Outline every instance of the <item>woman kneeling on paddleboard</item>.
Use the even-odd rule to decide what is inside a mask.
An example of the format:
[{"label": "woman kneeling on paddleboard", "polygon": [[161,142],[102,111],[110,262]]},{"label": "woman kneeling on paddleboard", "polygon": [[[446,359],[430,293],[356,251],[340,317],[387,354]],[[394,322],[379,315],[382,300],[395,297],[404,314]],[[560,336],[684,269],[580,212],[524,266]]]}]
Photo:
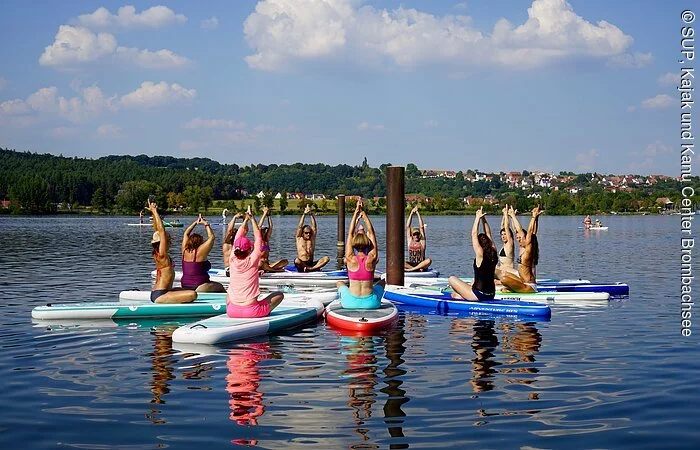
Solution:
[{"label": "woman kneeling on paddleboard", "polygon": [[[283,292],[273,292],[263,299],[257,300],[260,295],[258,267],[261,255],[262,237],[260,229],[253,215],[249,206],[243,223],[237,232],[229,262],[230,276],[226,305],[228,317],[241,318],[264,317],[269,315],[271,311],[280,304],[284,297]],[[245,235],[246,225],[250,221],[254,235],[254,244]]]},{"label": "woman kneeling on paddleboard", "polygon": [[[188,289],[194,289],[199,292],[225,292],[224,286],[220,283],[210,281],[209,272],[211,265],[207,258],[214,244],[215,236],[211,229],[210,225],[200,214],[197,220],[192,223],[184,232],[182,243],[182,270],[181,287]],[[200,234],[192,232],[198,224],[204,224],[208,236],[206,242]]]},{"label": "woman kneeling on paddleboard", "polygon": [[188,303],[194,301],[197,297],[197,293],[193,290],[181,289],[172,287],[175,275],[174,266],[172,260],[168,254],[170,242],[169,235],[165,232],[162,220],[159,215],[157,209],[157,205],[149,200],[147,208],[152,213],[153,219],[153,226],[156,230],[153,235],[151,243],[153,257],[155,262],[157,274],[153,289],[151,293],[151,301],[155,303]]},{"label": "woman kneeling on paddleboard", "polygon": [[[472,284],[466,283],[459,278],[454,276],[449,277],[449,284],[455,292],[451,296],[456,299],[463,299],[473,301],[484,301],[493,300],[495,296],[495,271],[498,260],[498,253],[491,237],[490,227],[488,224],[482,207],[477,210],[474,223],[471,232],[471,240],[475,255],[473,266],[474,270],[474,280]],[[484,232],[479,234],[479,223],[483,221]]]},{"label": "woman kneeling on paddleboard", "polygon": [[[340,281],[336,283],[343,308],[352,309],[375,309],[380,308],[384,290],[381,282],[373,286],[374,273],[378,259],[377,243],[372,223],[363,208],[363,200],[359,199],[351,222],[345,248],[345,261],[348,271],[349,287]],[[365,222],[365,231],[355,233],[359,217]]]}]

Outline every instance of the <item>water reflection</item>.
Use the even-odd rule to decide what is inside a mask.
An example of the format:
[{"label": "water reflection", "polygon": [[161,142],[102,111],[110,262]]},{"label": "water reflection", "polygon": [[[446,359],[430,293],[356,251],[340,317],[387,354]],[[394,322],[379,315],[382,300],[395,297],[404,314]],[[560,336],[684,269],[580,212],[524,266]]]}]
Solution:
[{"label": "water reflection", "polygon": [[[175,358],[172,357],[173,353],[171,336],[174,328],[168,328],[154,329],[151,333],[154,337],[153,351],[147,355],[152,359],[153,378],[150,384],[152,395],[151,405],[158,405],[165,404],[164,396],[170,392],[170,381],[176,378],[174,374],[174,368]],[[144,416],[155,424],[164,424],[168,422],[161,417],[162,411],[156,406],[155,406]]]},{"label": "water reflection", "polygon": [[[372,411],[378,396],[376,386],[381,380],[387,385],[379,390],[388,397],[383,407],[384,420],[391,438],[404,437],[402,425],[406,415],[401,406],[410,400],[405,396],[406,391],[401,388],[403,382],[401,378],[407,372],[399,367],[405,362],[402,357],[406,349],[403,318],[400,318],[398,323],[390,330],[376,334],[338,331],[342,335],[340,339],[341,351],[347,362],[347,367],[341,374],[347,378],[348,394],[348,405],[352,410],[354,425],[354,433],[360,437],[361,443],[348,445],[352,449],[372,449],[379,448],[369,434],[371,428],[368,422],[372,417]],[[383,378],[380,373],[378,353],[382,350],[382,343],[387,359],[387,366],[380,370],[385,376]],[[394,449],[409,448],[406,444],[392,444],[388,447]]]},{"label": "water reflection", "polygon": [[[354,431],[361,439],[363,443],[362,448],[379,448],[375,445],[366,443],[370,439],[367,428],[363,427],[365,421],[372,417],[372,406],[376,400],[375,387],[377,383],[377,362],[375,336],[351,336],[347,335],[340,338],[341,352],[347,362],[347,368],[342,371],[342,375],[347,378],[348,395],[349,399],[347,405],[351,408],[355,426]],[[351,444],[350,448],[359,448]]]},{"label": "water reflection", "polygon": [[[534,323],[530,322],[520,322],[516,323],[504,323],[500,324],[500,328],[503,335],[503,341],[501,345],[502,352],[506,359],[500,373],[509,374],[535,374],[539,373],[539,369],[535,366],[535,355],[539,351],[542,340],[542,336],[537,329]],[[536,378],[516,377],[506,379],[506,383],[532,384]],[[535,399],[539,396],[536,392],[529,395]]]},{"label": "water reflection", "polygon": [[251,343],[242,348],[228,349],[228,359],[226,365],[229,371],[226,377],[226,390],[229,395],[229,403],[231,411],[230,419],[240,425],[258,425],[258,417],[263,415],[265,411],[263,400],[264,393],[259,391],[261,377],[258,367],[260,361],[270,358],[269,342]]},{"label": "water reflection", "polygon": [[[386,387],[382,388],[381,392],[387,395],[387,399],[384,408],[385,423],[387,424],[389,434],[393,438],[404,437],[402,425],[407,414],[402,410],[402,406],[411,400],[405,396],[406,392],[402,387],[403,381],[402,377],[408,372],[400,367],[405,361],[403,358],[406,348],[405,344],[407,340],[404,329],[404,318],[400,316],[399,321],[393,331],[386,336],[385,341],[386,356],[388,360],[388,364],[384,370]],[[408,444],[396,444],[394,443],[389,446],[390,449],[397,449],[408,448]],[[426,320],[422,318],[418,321],[424,326]]]},{"label": "water reflection", "polygon": [[499,343],[498,339],[495,333],[495,328],[494,321],[469,318],[456,318],[451,321],[449,332],[452,335],[460,336],[464,334],[471,336],[471,340],[470,344],[474,353],[474,357],[470,361],[472,365],[470,383],[474,392],[477,393],[489,391],[494,388],[494,378],[496,373],[496,367],[501,364],[494,360],[494,352]]},{"label": "water reflection", "polygon": [[[536,355],[541,346],[542,338],[534,322],[500,322],[471,318],[456,318],[451,321],[449,333],[454,336],[460,338],[466,334],[470,336],[470,343],[474,356],[470,359],[472,376],[470,382],[474,393],[488,392],[496,387],[494,383],[500,373],[514,375],[505,379],[506,383],[511,384],[515,383],[528,385],[536,382],[536,377],[530,377],[526,374],[538,374],[539,370],[536,365]],[[499,344],[501,360],[497,360],[496,355]],[[538,399],[538,393],[530,393],[531,399]]]}]

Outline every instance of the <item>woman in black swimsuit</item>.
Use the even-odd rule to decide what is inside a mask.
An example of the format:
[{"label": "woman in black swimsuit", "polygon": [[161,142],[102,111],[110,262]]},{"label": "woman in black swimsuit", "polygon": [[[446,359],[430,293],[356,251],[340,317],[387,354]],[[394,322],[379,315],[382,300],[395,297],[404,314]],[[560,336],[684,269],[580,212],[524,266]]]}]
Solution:
[{"label": "woman in black swimsuit", "polygon": [[[454,276],[449,277],[449,283],[454,291],[453,298],[474,301],[484,301],[493,300],[495,296],[495,284],[494,280],[496,265],[498,261],[498,255],[491,236],[490,228],[486,220],[483,207],[476,211],[475,220],[471,232],[472,245],[475,253],[475,257],[473,265],[474,269],[474,278],[473,283],[469,284]],[[479,224],[483,221],[484,232],[479,234]]]}]

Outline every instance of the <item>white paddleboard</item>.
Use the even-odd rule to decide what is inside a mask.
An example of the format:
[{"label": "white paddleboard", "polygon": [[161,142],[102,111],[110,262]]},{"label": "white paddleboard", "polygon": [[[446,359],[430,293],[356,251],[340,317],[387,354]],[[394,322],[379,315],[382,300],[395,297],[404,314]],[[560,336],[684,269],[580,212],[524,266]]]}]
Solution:
[{"label": "white paddleboard", "polygon": [[269,316],[260,318],[231,318],[224,314],[198,321],[188,325],[177,328],[172,335],[173,343],[210,344],[219,344],[266,334],[272,334],[294,328],[310,322],[314,322],[323,314],[324,307],[320,302],[309,300],[305,302],[294,302],[285,300],[271,312]]},{"label": "white paddleboard", "polygon": [[[320,302],[325,306],[338,298],[337,290],[324,290],[322,291],[315,291],[300,293],[285,293],[285,299],[302,301],[308,299]],[[150,291],[130,290],[126,291],[121,291],[119,297],[121,303],[150,303]],[[198,293],[198,296],[194,303],[208,302],[213,303],[221,303],[225,305],[227,293],[208,293]],[[263,297],[269,294],[269,292],[261,294]]]}]

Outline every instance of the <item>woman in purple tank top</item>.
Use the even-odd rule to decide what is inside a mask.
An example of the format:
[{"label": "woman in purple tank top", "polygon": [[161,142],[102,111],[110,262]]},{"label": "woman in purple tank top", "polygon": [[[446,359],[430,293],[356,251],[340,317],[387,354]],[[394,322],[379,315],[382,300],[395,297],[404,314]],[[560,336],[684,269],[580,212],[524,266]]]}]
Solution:
[{"label": "woman in purple tank top", "polygon": [[[209,272],[211,265],[207,258],[214,244],[215,236],[211,229],[210,225],[200,214],[197,220],[190,225],[184,232],[182,244],[182,272],[181,285],[183,288],[194,289],[199,292],[227,292],[221,283],[210,281]],[[204,224],[208,237],[206,242],[200,234],[192,232],[198,224]]]}]

